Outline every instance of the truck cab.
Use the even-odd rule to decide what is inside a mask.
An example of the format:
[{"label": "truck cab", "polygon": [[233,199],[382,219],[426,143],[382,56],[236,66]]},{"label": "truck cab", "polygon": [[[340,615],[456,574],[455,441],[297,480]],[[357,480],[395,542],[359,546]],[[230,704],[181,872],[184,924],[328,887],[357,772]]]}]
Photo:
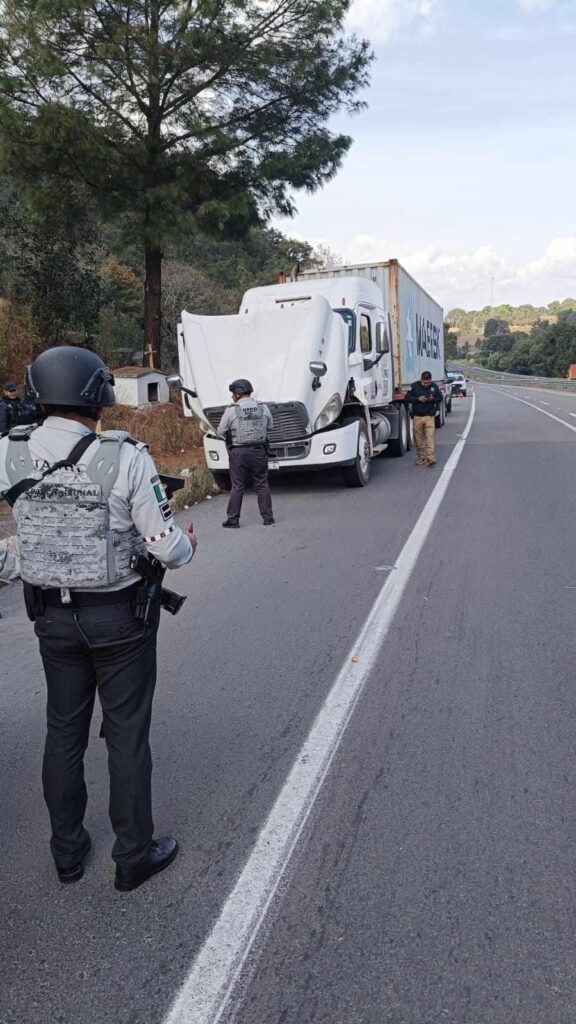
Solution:
[{"label": "truck cab", "polygon": [[197,417],[205,432],[206,463],[221,486],[228,482],[228,451],[217,430],[223,412],[230,399],[227,386],[235,378],[248,377],[255,386],[255,397],[269,406],[274,422],[269,446],[271,471],[341,466],[348,486],[365,486],[370,478],[372,458],[384,451],[402,457],[411,447],[410,421],[405,399],[406,391],[423,370],[430,370],[434,380],[444,373],[442,309],[394,259],[377,264],[305,271],[298,279],[246,291],[236,316],[204,317],[183,311],[178,331],[180,372],[186,413]]},{"label": "truck cab", "polygon": [[369,459],[385,449],[391,432],[385,417],[378,418],[376,410],[391,403],[393,388],[389,315],[382,306],[380,291],[373,283],[356,277],[331,283],[325,280],[295,282],[251,289],[244,295],[237,317],[202,317],[183,312],[179,333],[179,355],[183,379],[194,395],[185,396],[185,411],[197,417],[205,430],[205,451],[207,463],[219,484],[227,485],[228,452],[216,429],[229,400],[228,384],[234,377],[247,376],[255,383],[255,397],[269,406],[275,423],[270,442],[270,469],[277,471],[340,465],[350,486],[362,486],[369,478]]}]

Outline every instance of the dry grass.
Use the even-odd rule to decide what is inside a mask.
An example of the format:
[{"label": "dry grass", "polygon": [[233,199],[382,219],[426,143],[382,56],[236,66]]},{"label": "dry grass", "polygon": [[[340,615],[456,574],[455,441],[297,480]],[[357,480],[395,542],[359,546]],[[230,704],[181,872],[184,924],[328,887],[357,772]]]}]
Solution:
[{"label": "dry grass", "polygon": [[102,429],[119,429],[128,431],[133,437],[146,443],[159,458],[161,453],[176,454],[202,446],[202,433],[196,421],[185,417],[180,406],[172,403],[155,405],[147,405],[137,409],[119,405],[103,411]]}]

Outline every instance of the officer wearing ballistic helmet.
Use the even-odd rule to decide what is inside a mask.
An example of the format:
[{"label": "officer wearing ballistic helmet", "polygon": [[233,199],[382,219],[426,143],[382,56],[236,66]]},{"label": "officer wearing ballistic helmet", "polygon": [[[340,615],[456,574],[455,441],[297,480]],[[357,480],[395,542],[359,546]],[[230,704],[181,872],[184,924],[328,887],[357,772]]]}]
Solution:
[{"label": "officer wearing ballistic helmet", "polygon": [[244,492],[250,483],[257,495],[259,509],[264,525],[274,525],[273,509],[268,477],[268,441],[273,425],[273,419],[268,407],[252,398],[253,386],[247,379],[239,379],[232,382],[229,387],[234,403],[226,409],[219,424],[218,433],[226,439],[229,452],[231,491],[227,509],[227,519],[222,525],[226,528],[238,528]]},{"label": "officer wearing ballistic helmet", "polygon": [[160,588],[147,586],[131,567],[140,555],[149,554],[169,569],[188,564],[197,548],[195,535],[184,535],[174,520],[158,474],[145,446],[121,431],[94,433],[103,407],[114,405],[113,377],[96,353],[63,345],[43,352],[28,369],[28,382],[45,417],[42,426],[16,427],[0,441],[0,493],[13,507],[18,536],[0,544],[0,579],[23,579],[27,609],[39,639],[47,686],[47,736],[43,764],[43,786],[52,828],[51,848],[60,882],[73,883],[82,877],[91,841],[83,823],[87,799],[83,766],[96,690],[101,702],[110,773],[110,817],[117,838],[111,854],[116,864],[115,888],[129,892],[169,865],[179,848],[174,837],[154,839],[151,806],[151,760],[149,734],[156,670],[156,643],[160,612]]}]

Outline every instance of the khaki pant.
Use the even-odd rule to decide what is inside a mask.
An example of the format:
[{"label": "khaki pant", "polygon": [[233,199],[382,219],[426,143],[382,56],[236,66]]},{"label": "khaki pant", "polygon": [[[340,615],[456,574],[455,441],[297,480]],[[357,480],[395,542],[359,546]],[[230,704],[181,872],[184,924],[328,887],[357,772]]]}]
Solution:
[{"label": "khaki pant", "polygon": [[429,463],[435,461],[435,416],[414,416],[413,421],[413,431],[417,457],[416,460],[417,464]]}]

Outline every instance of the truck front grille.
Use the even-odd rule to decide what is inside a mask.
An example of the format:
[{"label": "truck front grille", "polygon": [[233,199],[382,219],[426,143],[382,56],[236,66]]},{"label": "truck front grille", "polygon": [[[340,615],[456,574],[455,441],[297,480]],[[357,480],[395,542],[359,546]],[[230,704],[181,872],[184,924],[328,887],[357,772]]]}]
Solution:
[{"label": "truck front grille", "polygon": [[[286,403],[267,403],[273,418],[274,424],[270,437],[271,444],[281,444],[289,441],[302,439],[310,433],[308,414],[304,404],[297,402],[288,402]],[[204,413],[214,430],[216,432],[226,406],[203,409]]]}]

